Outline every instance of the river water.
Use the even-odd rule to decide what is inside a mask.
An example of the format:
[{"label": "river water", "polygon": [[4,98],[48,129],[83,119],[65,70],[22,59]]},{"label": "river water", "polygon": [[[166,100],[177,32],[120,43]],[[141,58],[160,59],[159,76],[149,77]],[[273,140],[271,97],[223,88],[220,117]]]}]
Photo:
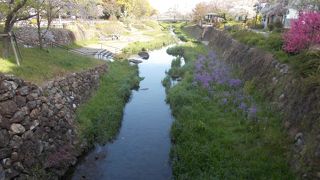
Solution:
[{"label": "river water", "polygon": [[169,133],[173,118],[169,107],[165,102],[166,95],[165,90],[160,81],[165,77],[165,71],[169,70],[173,57],[166,53],[166,48],[161,49],[150,52],[150,56],[149,60],[144,60],[139,66],[140,77],[146,78],[140,84],[140,90],[133,92],[130,102],[126,105],[120,131],[116,140],[104,146],[96,146],[94,150],[85,157],[84,159],[76,168],[72,179],[76,180],[80,179],[105,180],[153,180],[172,179],[171,167],[169,163],[170,139]]}]

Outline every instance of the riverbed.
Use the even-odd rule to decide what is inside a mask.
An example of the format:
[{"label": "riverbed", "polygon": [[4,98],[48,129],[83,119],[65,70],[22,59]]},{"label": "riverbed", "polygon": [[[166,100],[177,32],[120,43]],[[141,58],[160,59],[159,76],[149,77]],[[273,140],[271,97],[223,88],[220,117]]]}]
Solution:
[{"label": "riverbed", "polygon": [[96,180],[105,179],[116,180],[129,179],[131,180],[140,179],[171,179],[172,177],[169,154],[171,145],[170,140],[170,129],[173,119],[169,106],[165,101],[166,96],[164,87],[162,86],[161,81],[165,76],[165,71],[170,70],[171,61],[175,58],[166,53],[167,47],[157,50],[151,51],[149,60],[144,60],[139,66],[140,77],[144,77],[140,84],[140,89],[132,92],[132,96],[125,108],[121,127],[118,136],[114,141],[103,146],[98,146],[83,159],[76,168],[72,178],[73,180],[84,179]]}]

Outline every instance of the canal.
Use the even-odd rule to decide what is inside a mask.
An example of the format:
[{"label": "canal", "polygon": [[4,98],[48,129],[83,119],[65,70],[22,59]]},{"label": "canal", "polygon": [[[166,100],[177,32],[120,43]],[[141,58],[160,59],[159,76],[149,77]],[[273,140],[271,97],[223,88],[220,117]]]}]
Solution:
[{"label": "canal", "polygon": [[72,179],[76,180],[80,179],[105,180],[118,180],[127,179],[134,180],[153,179],[151,180],[171,179],[172,177],[169,155],[171,143],[170,142],[170,130],[173,119],[169,106],[165,101],[166,96],[164,87],[162,86],[161,81],[165,76],[165,71],[170,69],[171,61],[175,58],[166,53],[167,47],[159,50],[150,51],[150,58],[139,65],[140,76],[145,78],[140,84],[140,89],[132,92],[131,99],[125,108],[121,128],[117,137],[114,141],[103,146],[96,146],[94,150],[87,155],[84,159],[76,168]]}]

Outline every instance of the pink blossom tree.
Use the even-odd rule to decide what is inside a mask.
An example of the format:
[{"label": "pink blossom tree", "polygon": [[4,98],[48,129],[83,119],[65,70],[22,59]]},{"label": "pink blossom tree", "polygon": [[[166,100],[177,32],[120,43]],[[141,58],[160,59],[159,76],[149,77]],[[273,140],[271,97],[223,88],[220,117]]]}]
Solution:
[{"label": "pink blossom tree", "polygon": [[320,12],[304,12],[299,15],[299,19],[292,21],[291,25],[291,29],[286,33],[284,35],[284,50],[289,53],[297,53],[303,50],[308,48],[313,45],[318,44],[320,44]]}]

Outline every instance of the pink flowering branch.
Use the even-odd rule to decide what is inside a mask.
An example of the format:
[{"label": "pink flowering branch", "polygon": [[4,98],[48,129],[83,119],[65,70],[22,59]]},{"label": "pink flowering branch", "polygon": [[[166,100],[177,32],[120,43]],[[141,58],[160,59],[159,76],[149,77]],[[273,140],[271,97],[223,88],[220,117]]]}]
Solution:
[{"label": "pink flowering branch", "polygon": [[299,19],[292,21],[291,28],[288,32],[284,34],[284,47],[283,47],[286,52],[293,53],[297,53],[308,48],[313,45],[318,44],[320,44],[320,13],[318,12],[304,12],[299,15]]}]

